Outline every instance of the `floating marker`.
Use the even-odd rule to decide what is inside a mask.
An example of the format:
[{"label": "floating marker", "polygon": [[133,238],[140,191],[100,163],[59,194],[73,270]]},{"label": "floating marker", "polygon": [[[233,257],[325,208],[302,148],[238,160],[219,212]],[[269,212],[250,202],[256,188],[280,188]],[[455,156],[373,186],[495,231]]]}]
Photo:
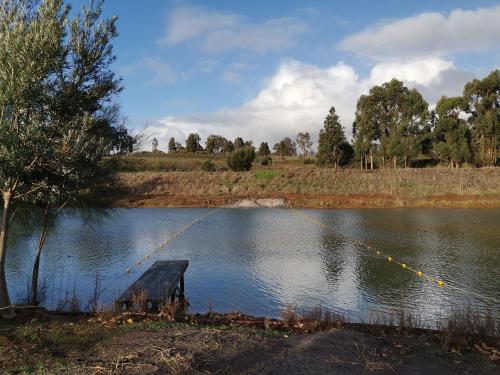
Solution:
[{"label": "floating marker", "polygon": [[422,277],[423,275],[424,274],[420,271],[418,271],[417,274],[417,276]]},{"label": "floating marker", "polygon": [[141,263],[142,262],[138,261],[137,260],[136,265],[140,265]]},{"label": "floating marker", "polygon": [[129,268],[125,270],[126,273],[130,273],[131,271],[131,269]]},{"label": "floating marker", "polygon": [[376,251],[376,254],[379,255],[380,255],[380,251]]},{"label": "floating marker", "polygon": [[390,256],[387,258],[389,262],[392,262],[392,257]]},{"label": "floating marker", "polygon": [[403,269],[406,269],[407,267],[407,265],[403,263],[402,265],[401,265]]},{"label": "floating marker", "polygon": [[437,282],[438,287],[443,287],[444,284],[443,281],[439,280]]}]

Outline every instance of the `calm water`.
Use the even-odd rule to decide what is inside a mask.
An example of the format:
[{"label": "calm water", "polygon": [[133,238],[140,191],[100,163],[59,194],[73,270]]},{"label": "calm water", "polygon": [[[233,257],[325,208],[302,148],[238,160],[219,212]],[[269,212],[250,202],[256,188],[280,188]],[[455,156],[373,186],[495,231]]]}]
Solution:
[{"label": "calm water", "polygon": [[[184,225],[209,211],[204,209],[114,209],[105,211],[105,215],[92,222],[82,218],[78,211],[68,211],[58,219],[47,241],[42,265],[47,293],[46,305],[53,308],[68,291],[77,290],[83,309],[92,292],[96,275],[100,275],[104,302],[110,302],[137,278],[154,261],[160,259],[187,259],[191,262],[186,275],[186,292],[192,312],[237,310],[260,316],[278,316],[287,306],[305,310],[318,305],[349,316],[353,320],[368,319],[378,312],[394,311],[404,307],[431,323],[459,306],[471,304],[474,308],[500,315],[500,210],[379,209],[375,210],[304,210],[309,214],[336,228],[342,239],[287,209],[224,209],[192,228],[147,262],[135,264]],[[25,296],[38,235],[38,230],[17,229],[11,237],[7,263],[11,297],[18,300]],[[439,288],[353,244],[349,239],[369,241],[382,251],[416,268],[497,300],[485,300],[444,288]],[[133,269],[129,275],[123,271],[128,268]]]}]

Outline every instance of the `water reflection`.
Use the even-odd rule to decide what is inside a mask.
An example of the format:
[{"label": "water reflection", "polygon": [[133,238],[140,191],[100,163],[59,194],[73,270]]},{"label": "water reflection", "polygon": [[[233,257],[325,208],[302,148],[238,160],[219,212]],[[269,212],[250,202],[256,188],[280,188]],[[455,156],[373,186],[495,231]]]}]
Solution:
[{"label": "water reflection", "polygon": [[[430,323],[457,305],[472,303],[476,307],[500,315],[500,306],[497,302],[478,299],[436,286],[356,245],[351,239],[368,241],[381,250],[423,271],[466,288],[500,300],[500,234],[496,227],[500,218],[500,210],[424,210],[418,209],[392,210],[307,210],[308,214],[335,228],[335,234],[286,209],[223,210],[189,230],[156,256],[145,260],[145,256],[184,225],[207,212],[203,209],[113,209],[100,214],[68,210],[57,219],[48,237],[41,265],[48,297],[45,303],[53,308],[66,292],[76,288],[83,307],[91,294],[96,276],[100,274],[104,301],[110,302],[157,259],[188,259],[190,263],[186,277],[186,292],[193,311],[206,311],[209,307],[219,311],[238,310],[257,315],[278,316],[284,308],[291,306],[306,310],[318,304],[356,319],[367,319],[372,311],[392,311],[406,308]],[[7,263],[11,295],[20,298],[26,294],[38,234],[37,223],[24,226],[16,226],[11,237]]]}]

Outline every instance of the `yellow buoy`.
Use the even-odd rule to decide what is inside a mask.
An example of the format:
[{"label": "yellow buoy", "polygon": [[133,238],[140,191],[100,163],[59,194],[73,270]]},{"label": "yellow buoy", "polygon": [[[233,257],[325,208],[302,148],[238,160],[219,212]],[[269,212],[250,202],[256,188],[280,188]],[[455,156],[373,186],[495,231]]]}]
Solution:
[{"label": "yellow buoy", "polygon": [[418,271],[417,274],[420,278],[421,277],[423,276],[423,273],[420,271]]},{"label": "yellow buoy", "polygon": [[392,257],[390,256],[387,258],[389,262],[392,262]]},{"label": "yellow buoy", "polygon": [[402,265],[401,265],[403,269],[406,269],[407,267],[407,265],[403,263]]},{"label": "yellow buoy", "polygon": [[376,251],[376,254],[379,255],[380,255],[380,251]]},{"label": "yellow buoy", "polygon": [[444,284],[443,281],[439,280],[437,282],[438,287],[443,287]]}]

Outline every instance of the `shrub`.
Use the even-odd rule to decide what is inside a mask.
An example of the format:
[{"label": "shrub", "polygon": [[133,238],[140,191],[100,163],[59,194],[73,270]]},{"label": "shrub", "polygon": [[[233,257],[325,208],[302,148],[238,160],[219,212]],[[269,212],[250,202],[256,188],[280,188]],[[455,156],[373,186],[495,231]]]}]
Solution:
[{"label": "shrub", "polygon": [[255,157],[255,150],[251,146],[246,146],[237,149],[230,154],[227,160],[228,167],[235,171],[241,171],[250,170],[252,166],[252,162],[254,161]]},{"label": "shrub", "polygon": [[206,160],[201,164],[201,168],[203,171],[210,172],[214,172],[216,171],[216,167],[214,163],[210,160]]},{"label": "shrub", "polygon": [[272,158],[270,156],[266,155],[267,156],[262,157],[261,161],[261,165],[268,166],[266,165],[271,165],[272,163]]},{"label": "shrub", "polygon": [[303,164],[307,165],[312,164],[316,163],[314,162],[316,161],[312,158],[304,158],[303,160]]}]

